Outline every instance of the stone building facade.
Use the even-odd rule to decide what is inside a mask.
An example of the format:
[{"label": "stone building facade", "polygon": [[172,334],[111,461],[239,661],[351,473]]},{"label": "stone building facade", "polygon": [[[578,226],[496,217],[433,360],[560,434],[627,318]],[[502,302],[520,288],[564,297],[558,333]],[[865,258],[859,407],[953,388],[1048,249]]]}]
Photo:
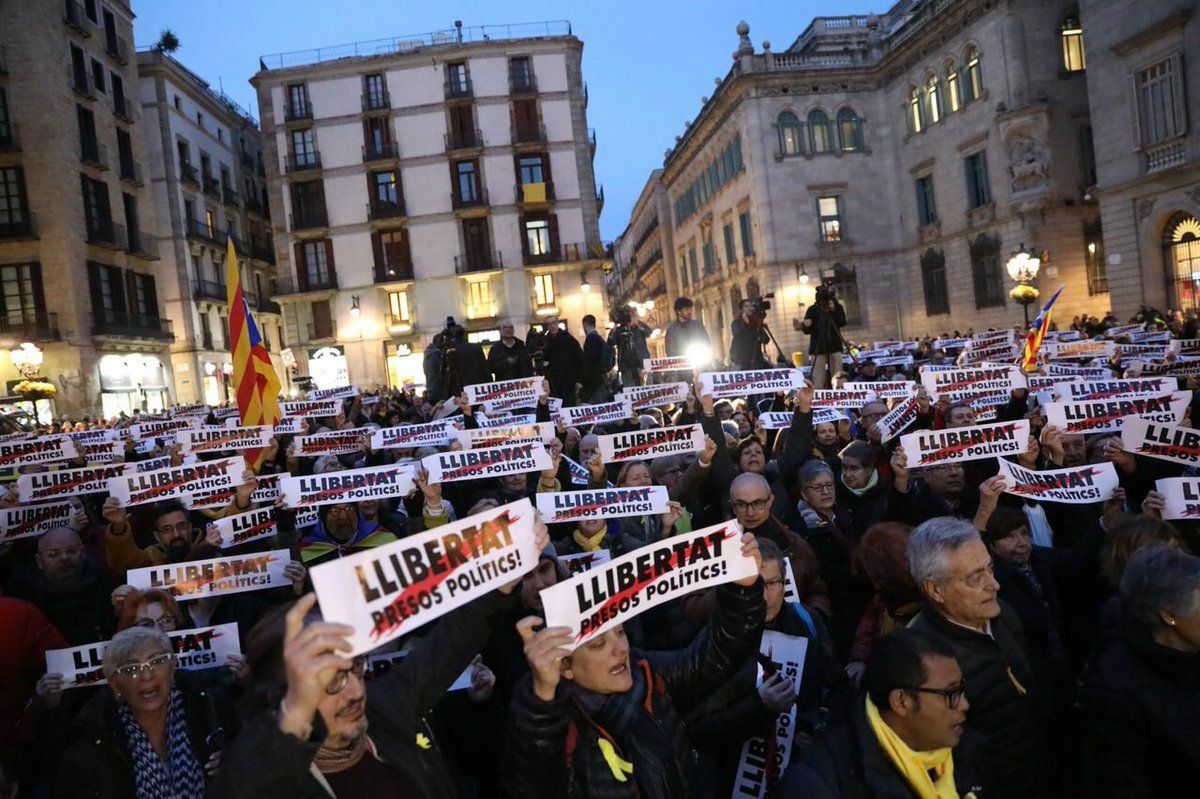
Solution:
[{"label": "stone building facade", "polygon": [[583,314],[604,315],[604,292],[590,288],[600,283],[608,258],[599,236],[598,219],[604,200],[591,166],[596,141],[586,122],[587,95],[582,78],[582,43],[564,22],[470,28],[266,57],[252,83],[258,92],[274,226],[286,338],[295,353],[299,371],[317,385],[422,383],[422,350],[452,315],[478,341],[496,340],[501,320],[514,320],[519,336],[540,320],[558,314],[577,335]]},{"label": "stone building facade", "polygon": [[[683,292],[695,299],[709,331],[720,331],[727,352],[729,321],[739,298],[774,292],[768,321],[785,353],[806,350],[808,340],[793,329],[821,281],[836,286],[851,319],[844,333],[855,342],[1017,324],[1023,318],[1004,264],[1021,247],[1043,256],[1036,284],[1045,296],[1065,283],[1055,314],[1061,323],[1080,313],[1127,312],[1137,297],[1109,290],[1109,279],[1126,281],[1130,255],[1113,254],[1108,227],[1122,222],[1107,210],[1109,185],[1120,180],[1100,156],[1104,137],[1121,137],[1119,115],[1131,100],[1096,97],[1128,85],[1128,71],[1110,75],[1110,53],[1097,54],[1089,19],[1096,4],[1113,20],[1139,18],[1132,2],[1082,4],[1017,0],[902,0],[882,15],[818,18],[782,52],[752,45],[747,24],[741,24],[733,64],[669,151],[657,180],[671,210],[657,225],[669,301]],[[618,255],[609,283],[613,303],[642,302],[642,283],[621,276],[648,267],[624,241],[636,227],[633,223],[614,249]],[[1145,161],[1129,147],[1126,119],[1124,158]]]}]

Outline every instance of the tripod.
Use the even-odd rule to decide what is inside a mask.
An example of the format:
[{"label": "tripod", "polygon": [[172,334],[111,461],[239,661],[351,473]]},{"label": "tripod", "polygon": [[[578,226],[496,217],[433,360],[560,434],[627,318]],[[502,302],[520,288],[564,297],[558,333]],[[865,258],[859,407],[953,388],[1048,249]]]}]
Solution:
[{"label": "tripod", "polygon": [[[769,327],[764,321],[761,326],[762,328],[767,334],[769,340],[774,346],[780,359],[786,362],[788,361],[782,349],[778,343]],[[762,345],[763,354],[763,358],[769,362],[766,353],[766,346],[764,342]]]}]

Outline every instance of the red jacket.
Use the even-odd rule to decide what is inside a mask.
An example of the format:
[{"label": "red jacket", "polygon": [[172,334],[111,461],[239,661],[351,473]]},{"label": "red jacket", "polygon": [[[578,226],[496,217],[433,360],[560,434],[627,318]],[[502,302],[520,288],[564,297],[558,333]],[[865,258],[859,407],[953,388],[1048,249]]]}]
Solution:
[{"label": "red jacket", "polygon": [[36,606],[24,601],[7,597],[0,597],[0,750],[13,762],[19,762],[20,750],[33,742],[21,729],[20,724],[25,706],[33,696],[37,681],[46,671],[46,650],[67,648],[69,644]]}]

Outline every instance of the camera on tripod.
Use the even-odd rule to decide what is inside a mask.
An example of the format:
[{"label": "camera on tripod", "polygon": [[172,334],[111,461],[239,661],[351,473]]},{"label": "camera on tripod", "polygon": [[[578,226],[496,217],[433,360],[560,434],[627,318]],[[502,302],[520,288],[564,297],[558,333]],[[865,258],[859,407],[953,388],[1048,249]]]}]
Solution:
[{"label": "camera on tripod", "polygon": [[837,295],[836,287],[830,284],[824,284],[817,286],[815,292],[815,300],[816,304],[821,305],[831,304],[836,301]]},{"label": "camera on tripod", "polygon": [[526,344],[530,357],[534,374],[539,375],[544,375],[548,366],[548,360],[546,356],[547,334],[545,330],[537,330],[530,326],[526,338]]},{"label": "camera on tripod", "polygon": [[750,313],[750,320],[751,324],[761,324],[765,321],[767,314],[771,307],[770,300],[774,299],[774,291],[748,300]]}]

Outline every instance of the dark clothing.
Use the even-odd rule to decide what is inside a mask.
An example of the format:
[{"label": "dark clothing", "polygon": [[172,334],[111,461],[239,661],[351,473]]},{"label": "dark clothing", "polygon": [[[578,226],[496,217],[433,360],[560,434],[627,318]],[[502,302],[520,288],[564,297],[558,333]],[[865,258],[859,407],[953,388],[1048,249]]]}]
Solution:
[{"label": "dark clothing", "polygon": [[770,340],[762,325],[752,325],[745,322],[740,315],[731,324],[732,339],[730,348],[729,359],[733,366],[741,369],[766,368],[770,365],[767,359],[763,354],[762,347]]},{"label": "dark clothing", "polygon": [[487,356],[487,365],[496,381],[501,381],[533,376],[532,360],[527,347],[522,340],[514,338],[511,346],[504,343],[503,339],[492,344]]},{"label": "dark clothing", "polygon": [[579,343],[571,334],[564,330],[560,330],[554,335],[547,334],[544,351],[547,362],[546,375],[550,382],[551,395],[563,399],[565,405],[574,405],[576,401],[576,385],[580,380],[583,357],[582,349]]},{"label": "dark clothing", "polygon": [[644,360],[650,358],[647,341],[651,331],[643,322],[634,322],[633,324],[615,327],[608,337],[608,345],[615,348],[618,369],[623,386],[641,385]]},{"label": "dark clothing", "polygon": [[888,512],[888,502],[891,491],[891,481],[880,474],[873,486],[858,494],[850,490],[840,478],[835,481],[837,506],[848,520],[850,530],[856,540],[860,539],[871,526],[885,519]]},{"label": "dark clothing", "polygon": [[1027,569],[1022,569],[1000,557],[993,557],[994,576],[1000,585],[999,598],[1013,609],[1020,620],[1024,635],[1025,651],[1037,686],[1046,689],[1037,691],[1037,700],[1051,703],[1040,709],[1051,720],[1061,720],[1069,711],[1073,694],[1074,683],[1068,671],[1064,646],[1059,631],[1058,594],[1050,556],[1054,554],[1035,547]]},{"label": "dark clothing", "polygon": [[685,322],[677,320],[671,323],[667,328],[665,335],[665,352],[668,357],[677,357],[686,355],[689,348],[695,344],[710,346],[710,338],[703,324],[700,320],[694,318]]},{"label": "dark clothing", "polygon": [[454,369],[462,386],[491,382],[491,372],[480,344],[468,341],[464,338],[455,343]]},{"label": "dark clothing", "polygon": [[584,403],[594,403],[606,401],[607,397],[600,396],[599,392],[604,388],[607,373],[606,364],[605,349],[608,345],[598,332],[594,330],[585,335],[582,351],[582,362],[580,400]]},{"label": "dark clothing", "polygon": [[979,494],[977,485],[966,483],[960,493],[957,505],[953,507],[932,493],[923,480],[914,480],[910,479],[908,492],[903,493],[895,489],[894,485],[889,493],[888,508],[888,519],[902,522],[914,527],[929,519],[944,516],[950,516],[973,521],[979,505]]},{"label": "dark clothing", "polygon": [[356,797],[371,797],[371,799],[404,799],[416,795],[413,787],[403,774],[389,764],[377,759],[368,752],[356,765],[343,771],[324,775],[335,796]]},{"label": "dark clothing", "polygon": [[818,303],[811,304],[806,311],[804,319],[812,324],[805,330],[810,337],[809,355],[823,355],[842,352],[845,346],[840,331],[847,323],[844,307],[835,299],[832,310],[826,310]]},{"label": "dark clothing", "polygon": [[[682,716],[727,681],[757,648],[765,610],[761,581],[749,587],[730,584],[719,586],[717,609],[709,626],[689,647],[680,651],[646,653],[631,651],[628,659],[634,688],[621,694],[597,695],[563,680],[552,702],[543,702],[534,695],[531,680],[525,680],[518,688],[509,713],[507,784],[511,795],[529,799],[541,797],[595,799],[636,796],[646,799],[683,799],[696,793],[694,757]],[[630,781],[617,782],[600,746],[601,739],[610,743],[619,757],[634,764]]]},{"label": "dark clothing", "polygon": [[1105,799],[1141,799],[1195,795],[1200,785],[1200,674],[1200,654],[1180,652],[1157,644],[1146,632],[1125,621],[1119,638],[1101,650],[1082,686],[1079,697],[1092,762],[1098,773],[1099,798]]},{"label": "dark clothing", "polygon": [[108,640],[114,632],[116,623],[110,594],[116,585],[113,581],[104,579],[90,562],[85,562],[84,569],[76,587],[71,590],[62,590],[52,585],[39,569],[31,569],[11,587],[12,595],[30,602],[38,607],[68,642],[72,646]]}]

